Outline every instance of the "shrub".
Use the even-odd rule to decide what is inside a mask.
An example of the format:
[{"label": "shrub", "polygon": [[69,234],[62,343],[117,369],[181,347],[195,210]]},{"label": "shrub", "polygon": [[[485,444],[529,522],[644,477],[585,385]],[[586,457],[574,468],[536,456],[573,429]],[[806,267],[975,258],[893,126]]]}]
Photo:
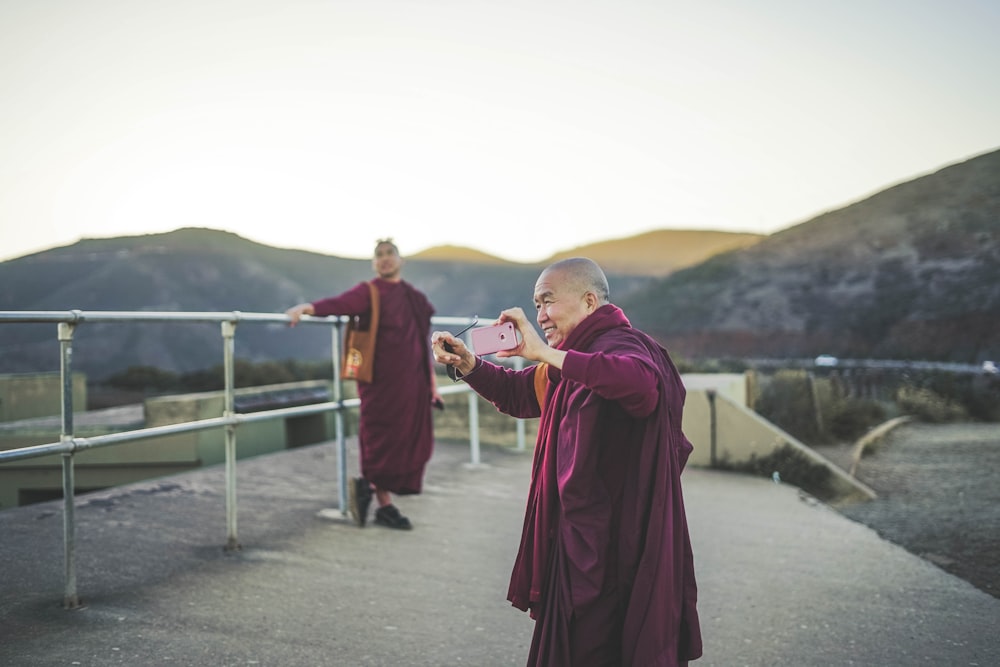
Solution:
[{"label": "shrub", "polygon": [[896,400],[902,412],[913,416],[923,421],[934,423],[941,423],[968,419],[968,414],[964,407],[956,402],[946,398],[930,389],[905,386],[899,389],[896,396]]},{"label": "shrub", "polygon": [[803,442],[815,442],[821,438],[818,428],[809,375],[805,371],[795,370],[779,370],[768,380],[761,385],[761,393],[754,403],[755,410],[767,419]]},{"label": "shrub", "polygon": [[827,424],[830,434],[835,438],[842,441],[854,441],[873,427],[885,421],[887,415],[885,407],[876,401],[854,398],[844,398],[834,401],[830,407]]},{"label": "shrub", "polygon": [[785,444],[766,456],[753,456],[749,461],[739,464],[732,464],[727,461],[720,462],[719,468],[771,478],[776,472],[780,481],[797,486],[823,501],[828,501],[836,497],[830,483],[831,473],[827,467],[816,463],[788,444]]}]

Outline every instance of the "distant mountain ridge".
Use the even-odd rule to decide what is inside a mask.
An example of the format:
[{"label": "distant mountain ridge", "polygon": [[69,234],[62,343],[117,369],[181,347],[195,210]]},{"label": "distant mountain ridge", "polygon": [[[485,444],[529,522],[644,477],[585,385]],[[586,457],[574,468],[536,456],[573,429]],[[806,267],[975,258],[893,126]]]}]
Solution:
[{"label": "distant mountain ridge", "polygon": [[[561,259],[579,256],[589,257],[600,264],[605,270],[632,275],[665,276],[677,270],[697,264],[719,253],[753,245],[767,237],[761,234],[726,232],[713,230],[680,230],[664,229],[639,234],[631,237],[597,242],[558,252],[543,261],[527,265],[541,267]],[[475,250],[451,245],[433,247],[413,255],[411,259],[500,264],[513,264],[501,258]]]},{"label": "distant mountain ridge", "polygon": [[441,261],[488,264],[510,264],[514,263],[500,257],[466,247],[451,245],[442,245],[429,248],[417,253],[410,255],[408,259],[420,261]]},{"label": "distant mountain ridge", "polygon": [[720,253],[753,246],[768,237],[766,235],[705,230],[657,230],[626,238],[590,244],[554,254],[546,263],[576,256],[585,256],[594,259],[607,271],[662,277],[684,268],[698,264]]},{"label": "distant mountain ridge", "polygon": [[[888,189],[864,200],[767,237],[669,230],[572,249],[554,256],[588,255],[606,267],[614,301],[623,307],[633,324],[652,333],[680,357],[809,356],[820,354],[975,362],[1000,356],[1000,153],[996,150]],[[110,239],[93,239],[0,263],[0,310],[102,310],[283,312],[289,305],[335,293],[371,277],[371,261],[265,246],[224,231],[184,228],[168,233]],[[454,248],[409,258],[404,278],[427,293],[440,315],[493,317],[505,307],[518,306],[532,312],[531,291],[541,266],[515,263]],[[220,364],[220,332],[215,325],[87,324],[78,327],[74,348],[74,367],[98,379],[132,365],[149,365],[172,371],[198,370]],[[329,335],[323,328],[241,325],[237,338],[237,356],[254,361],[294,358],[316,359],[329,357]],[[0,330],[0,373],[59,370],[54,325],[1,325]]]},{"label": "distant mountain ridge", "polygon": [[[0,263],[0,310],[26,311],[103,310],[117,311],[268,312],[280,313],[292,305],[336,293],[372,277],[370,260],[351,259],[261,245],[229,232],[197,228],[183,228],[167,233],[105,239],[91,239]],[[96,323],[80,326],[74,337],[74,368],[100,378],[133,365],[146,365],[183,373],[216,365],[220,362],[218,326],[198,324],[122,324]],[[494,263],[424,260],[408,261],[403,277],[429,295],[439,315],[495,317],[502,309],[516,305],[532,311],[531,292],[539,268],[507,262]],[[247,324],[237,335],[237,356],[254,361],[292,358],[310,359],[329,358],[330,333],[319,327],[279,327]],[[52,325],[0,325],[0,373],[49,371],[58,369],[58,350]],[[609,274],[620,295],[647,283],[650,277]]]}]

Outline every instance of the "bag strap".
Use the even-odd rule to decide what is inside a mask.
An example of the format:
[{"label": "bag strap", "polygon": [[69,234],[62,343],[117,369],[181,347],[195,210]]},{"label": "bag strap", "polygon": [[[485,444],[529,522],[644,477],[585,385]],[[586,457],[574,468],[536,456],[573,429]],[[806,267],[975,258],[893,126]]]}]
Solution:
[{"label": "bag strap", "polygon": [[374,281],[369,281],[368,285],[370,293],[371,309],[371,313],[369,329],[374,347],[378,329],[380,306],[379,293]]}]

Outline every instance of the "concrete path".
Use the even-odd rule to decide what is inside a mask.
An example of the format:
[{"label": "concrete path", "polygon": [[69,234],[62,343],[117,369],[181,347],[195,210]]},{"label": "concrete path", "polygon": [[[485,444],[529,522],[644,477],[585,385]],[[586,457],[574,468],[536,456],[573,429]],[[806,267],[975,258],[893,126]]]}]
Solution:
[{"label": "concrete path", "polygon": [[[468,466],[468,447],[439,443],[427,474],[425,493],[398,503],[415,524],[413,532],[397,532],[375,526],[358,529],[335,510],[336,451],[329,443],[239,462],[239,552],[225,554],[224,473],[214,468],[80,497],[77,512],[78,591],[86,606],[73,612],[61,609],[63,583],[61,503],[48,503],[0,512],[0,664],[23,667],[69,665],[463,666],[522,665],[527,654],[533,622],[505,601],[508,578],[519,537],[531,455],[508,450],[483,449],[481,466]],[[1000,665],[1000,601],[877,536],[873,531],[801,496],[794,487],[734,474],[692,469],[683,476],[698,574],[705,654],[695,665],[728,667],[790,665]]]}]

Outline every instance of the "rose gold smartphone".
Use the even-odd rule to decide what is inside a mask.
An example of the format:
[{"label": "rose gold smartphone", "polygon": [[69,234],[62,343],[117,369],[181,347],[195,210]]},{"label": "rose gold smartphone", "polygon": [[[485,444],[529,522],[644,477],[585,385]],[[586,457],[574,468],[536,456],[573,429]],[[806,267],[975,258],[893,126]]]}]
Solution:
[{"label": "rose gold smartphone", "polygon": [[502,350],[510,350],[517,346],[516,330],[512,322],[506,322],[499,325],[478,328],[471,331],[471,340],[474,353],[480,356],[495,353]]}]

